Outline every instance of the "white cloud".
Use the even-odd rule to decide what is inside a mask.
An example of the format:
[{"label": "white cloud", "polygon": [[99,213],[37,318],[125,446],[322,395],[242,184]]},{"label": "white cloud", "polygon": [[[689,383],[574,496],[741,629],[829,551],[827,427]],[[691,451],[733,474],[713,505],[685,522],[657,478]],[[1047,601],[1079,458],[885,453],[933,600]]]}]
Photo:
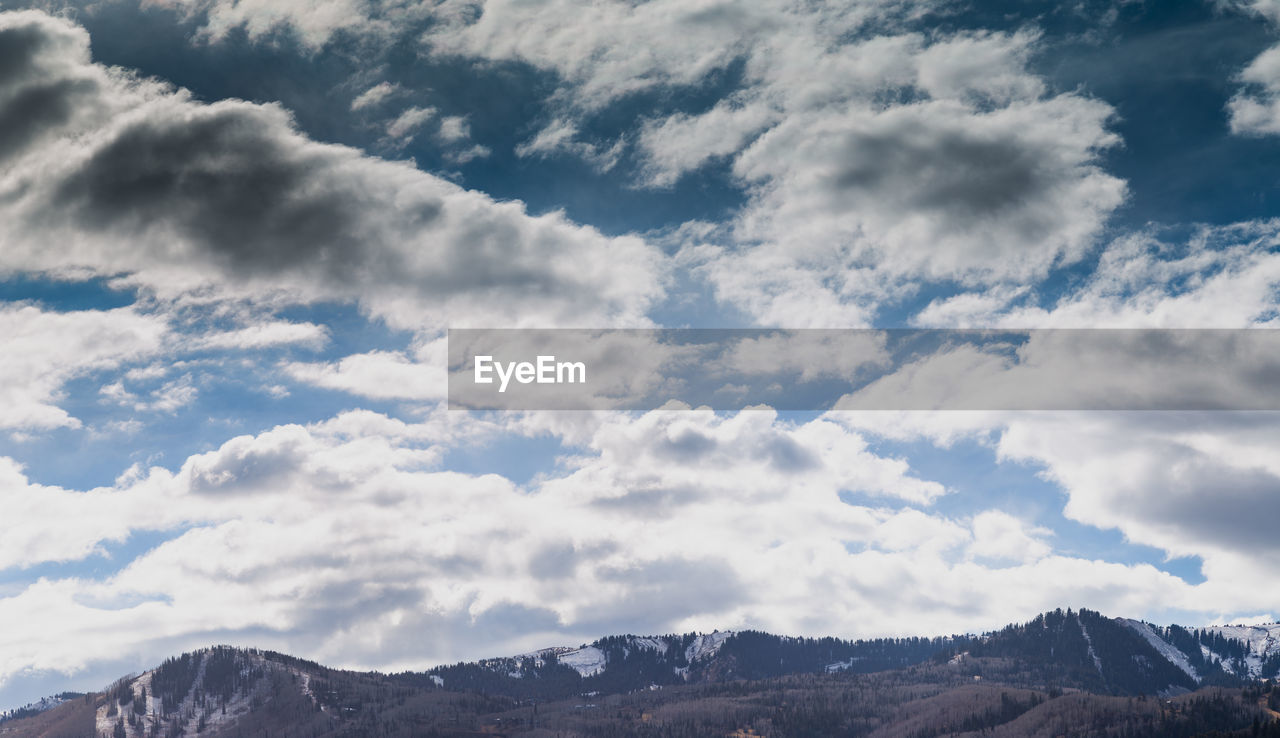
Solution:
[{"label": "white cloud", "polygon": [[395,1],[377,6],[358,0],[145,0],[145,4],[174,8],[185,13],[188,18],[204,18],[199,37],[218,42],[234,29],[244,29],[251,39],[262,39],[281,31],[292,31],[301,43],[313,49],[319,49],[338,31],[352,31],[362,34],[386,33],[413,10],[416,3]]},{"label": "white cloud", "polygon": [[1036,292],[1025,289],[965,293],[933,302],[912,319],[919,325],[928,327],[1081,328],[1240,328],[1276,326],[1277,290],[1280,284],[1280,220],[1257,220],[1232,225],[1199,227],[1185,242],[1168,243],[1153,233],[1135,233],[1117,239],[1104,250],[1095,269],[1085,281],[1061,295],[1054,304],[1043,307],[1032,302]]},{"label": "white cloud", "polygon": [[455,142],[465,140],[470,137],[470,130],[466,116],[446,116],[441,119],[439,134],[440,139],[447,142]]},{"label": "white cloud", "polygon": [[295,362],[286,364],[282,369],[295,380],[330,389],[340,390],[365,397],[384,399],[439,400],[445,396],[446,378],[443,363],[424,364],[413,361],[399,351],[375,351],[345,357],[337,362],[324,364]]},{"label": "white cloud", "polygon": [[1280,133],[1280,47],[1272,47],[1255,58],[1240,74],[1240,81],[1249,86],[1237,93],[1228,103],[1231,129],[1233,133],[1248,135],[1271,135]]},{"label": "white cloud", "polygon": [[975,516],[972,521],[973,541],[967,550],[971,557],[1021,563],[1040,560],[1051,552],[1051,546],[1042,539],[1052,532],[1040,526],[1028,526],[1008,513],[996,510],[987,510]]},{"label": "white cloud", "polygon": [[437,111],[433,108],[410,107],[404,111],[387,125],[387,137],[401,144],[407,143],[412,140],[414,132],[424,123],[432,118]]},{"label": "white cloud", "polygon": [[[1273,46],[1255,57],[1238,75],[1238,79],[1243,85],[1227,104],[1231,132],[1239,135],[1274,135],[1280,132],[1280,46]],[[1275,0],[1219,0],[1216,4],[1225,9],[1238,10],[1256,15],[1274,24],[1280,23],[1280,3]]]},{"label": "white cloud", "polygon": [[227,349],[252,350],[278,346],[298,346],[316,349],[323,347],[328,340],[329,330],[324,326],[308,322],[295,322],[272,320],[260,320],[236,329],[199,335],[191,340],[191,348],[196,349]]},{"label": "white cloud", "polygon": [[62,427],[79,427],[82,423],[57,406],[63,385],[70,379],[95,371],[115,368],[161,354],[171,336],[168,324],[162,319],[127,308],[104,311],[48,312],[31,305],[9,304],[0,307],[0,428],[16,430],[45,430]]},{"label": "white cloud", "polygon": [[349,109],[355,111],[376,106],[400,90],[398,85],[383,81],[362,93],[353,99]]},{"label": "white cloud", "polygon": [[[1062,488],[1066,495],[1065,517],[1093,527],[1118,530],[1128,542],[1154,547],[1170,557],[1196,556],[1202,558],[1205,583],[1170,594],[1161,604],[1217,617],[1216,613],[1252,613],[1275,610],[1276,604],[1256,586],[1280,561],[1280,553],[1273,532],[1278,522],[1274,501],[1280,489],[1280,467],[1271,451],[1280,428],[1280,412],[1118,412],[896,413],[836,412],[826,416],[832,421],[871,435],[882,433],[897,440],[928,439],[943,445],[966,437],[989,445],[999,462],[1026,464]],[[1025,543],[1024,554],[1039,556],[1044,552],[1037,545]],[[1029,530],[1032,540],[1043,537]]]}]

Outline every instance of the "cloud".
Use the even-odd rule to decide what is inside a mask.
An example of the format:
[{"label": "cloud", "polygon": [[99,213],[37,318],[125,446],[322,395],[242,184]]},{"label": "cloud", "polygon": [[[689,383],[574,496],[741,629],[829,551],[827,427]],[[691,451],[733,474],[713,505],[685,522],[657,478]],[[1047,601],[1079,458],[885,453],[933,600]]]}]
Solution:
[{"label": "cloud", "polygon": [[[145,400],[125,388],[122,380],[103,386],[99,393],[104,399],[117,404],[130,407],[135,411],[172,413],[192,403],[199,393],[190,374],[185,374],[180,377],[165,383],[149,393],[149,399]],[[123,430],[138,429],[142,425],[137,421],[114,422],[107,427]]]},{"label": "cloud", "polygon": [[[782,118],[733,157],[731,166],[751,197],[726,240],[693,259],[720,296],[768,323],[817,327],[869,324],[877,304],[900,299],[921,282],[952,282],[1004,289],[1043,278],[1053,267],[1076,262],[1089,252],[1109,213],[1124,200],[1125,184],[1097,167],[1097,154],[1119,140],[1105,129],[1112,110],[1105,104],[1073,94],[1047,96],[1022,67],[1034,36],[985,34],[950,38],[926,45],[918,38],[899,39],[888,49],[858,49],[847,53],[856,57],[885,50],[901,62],[883,69],[880,83],[907,89],[905,102],[885,105],[855,92],[862,80],[855,76],[847,94],[814,102],[801,95]],[[970,77],[942,74],[943,61],[959,55],[991,59],[991,73]]]},{"label": "cloud", "polygon": [[969,555],[977,558],[1015,562],[1036,561],[1051,553],[1051,546],[1042,540],[1052,532],[1042,527],[1028,526],[1013,516],[999,510],[988,510],[974,516],[972,523],[973,542],[968,549]]},{"label": "cloud", "polygon": [[[506,0],[449,0],[432,6],[423,44],[436,57],[523,63],[555,76],[548,121],[515,151],[522,156],[574,155],[607,172],[628,156],[638,163],[639,186],[668,187],[714,160],[724,161],[748,202],[711,244],[689,243],[683,256],[721,300],[764,324],[792,327],[839,327],[871,324],[881,304],[900,298],[922,280],[1009,289],[1044,277],[1055,267],[1077,263],[1093,250],[1108,216],[1126,199],[1126,183],[1102,170],[1099,156],[1121,142],[1109,129],[1112,107],[1078,92],[1055,92],[1029,66],[1040,40],[1036,31],[923,33],[912,30],[926,6],[894,2],[848,4],[608,2],[585,6],[565,0],[528,6]],[[586,141],[581,131],[592,117],[639,100],[635,126]],[[671,109],[657,93],[704,91],[713,96],[703,110]],[[451,155],[461,164],[471,153]]]},{"label": "cloud", "polygon": [[[905,461],[876,456],[858,434],[826,419],[792,424],[762,410],[721,418],[705,411],[576,417],[586,444],[556,472],[521,487],[496,474],[464,475],[439,467],[451,447],[553,429],[555,415],[502,424],[441,410],[413,425],[368,412],[352,412],[310,426],[284,425],[191,457],[175,471],[134,468],[110,488],[79,492],[32,485],[12,464],[0,468],[0,494],[22,533],[0,543],[4,567],[88,556],[137,530],[166,530],[173,534],[105,579],[44,578],[0,600],[0,618],[13,625],[0,636],[0,682],[25,669],[77,670],[122,655],[144,661],[215,638],[279,648],[342,665],[399,669],[586,639],[605,633],[755,626],[789,633],[867,635],[986,627],[1051,606],[1069,592],[1073,601],[1128,612],[1187,596],[1187,584],[1151,568],[1061,558],[1050,553],[1040,530],[995,513],[953,519],[928,509],[941,485],[914,477]],[[842,489],[920,505],[896,509],[841,501]],[[95,638],[81,638],[90,622]]]},{"label": "cloud", "polygon": [[920,103],[871,114],[852,112],[791,120],[766,134],[737,159],[734,170],[759,185],[755,199],[738,228],[742,237],[767,243],[766,249],[786,251],[835,270],[868,260],[888,277],[920,276],[933,281],[948,279],[981,283],[1042,277],[1052,264],[1080,259],[1105,215],[1121,201],[1123,186],[1091,165],[1094,150],[1110,140],[1100,125],[1109,112],[1104,106],[1077,98],[1061,98],[982,114],[951,102]]},{"label": "cloud", "polygon": [[1280,47],[1272,47],[1258,56],[1240,73],[1239,80],[1247,85],[1228,102],[1231,132],[1240,135],[1272,135],[1280,133]]},{"label": "cloud", "polygon": [[[1257,55],[1239,74],[1236,80],[1244,84],[1227,104],[1230,128],[1233,134],[1251,136],[1275,135],[1280,132],[1280,46],[1274,46]],[[1218,0],[1216,4],[1225,9],[1240,11],[1255,15],[1273,24],[1280,23],[1280,3],[1273,0]]]},{"label": "cloud", "polygon": [[1277,413],[1186,413],[1084,414],[1066,413],[1028,416],[1010,421],[999,442],[999,452],[1005,458],[1045,464],[1047,475],[1062,485],[1070,497],[1064,512],[1072,518],[1100,528],[1119,528],[1132,541],[1159,547],[1173,556],[1196,555],[1209,557],[1211,566],[1241,558],[1251,559],[1250,569],[1280,560],[1272,532],[1280,519],[1270,512],[1280,485],[1280,467],[1270,460],[1266,449],[1276,433]]},{"label": "cloud", "polygon": [[233,30],[242,28],[251,39],[264,40],[283,31],[292,33],[303,46],[316,51],[339,32],[347,31],[363,35],[387,33],[415,7],[416,3],[397,1],[373,4],[351,0],[325,0],[301,2],[294,0],[148,0],[145,4],[171,8],[183,12],[188,20],[197,19],[201,22],[199,37],[207,41],[221,41]]},{"label": "cloud", "polygon": [[580,140],[578,122],[653,90],[695,90],[730,84],[700,113],[658,107],[616,140],[639,157],[642,186],[667,187],[713,160],[725,161],[749,201],[712,244],[691,243],[684,256],[721,299],[767,325],[830,327],[870,324],[879,304],[898,298],[918,280],[1007,287],[1044,277],[1055,266],[1076,263],[1092,250],[1105,221],[1126,196],[1125,183],[1100,169],[1100,154],[1121,142],[1108,128],[1112,107],[1078,93],[1054,93],[1028,67],[1040,37],[1032,31],[921,34],[909,31],[915,6],[895,3],[848,5],[600,3],[585,12],[572,2],[542,4],[536,11],[503,0],[443,2],[425,40],[435,55],[524,62],[557,75],[556,117],[517,153],[546,155],[555,151],[598,158],[601,144]]},{"label": "cloud", "polygon": [[[370,158],[353,149],[314,142],[299,134],[282,108],[230,100],[203,105],[185,93],[90,63],[86,33],[68,22],[37,13],[3,14],[5,53],[13,57],[9,83],[63,90],[71,80],[90,92],[61,94],[62,105],[72,112],[60,125],[42,126],[39,140],[27,140],[1,180],[5,269],[101,275],[144,288],[164,298],[189,295],[293,301],[356,300],[367,311],[401,328],[438,330],[450,320],[497,324],[645,323],[644,312],[662,293],[663,255],[636,237],[608,237],[554,213],[531,217],[519,202],[498,202],[402,164]],[[69,245],[55,252],[44,247],[52,240]]]},{"label": "cloud", "polygon": [[348,392],[364,397],[379,399],[439,400],[445,398],[446,382],[443,362],[421,363],[413,361],[398,351],[375,351],[345,357],[337,362],[325,364],[294,362],[284,365],[284,371],[295,380],[320,387]]},{"label": "cloud", "polygon": [[411,107],[402,112],[399,116],[387,125],[387,136],[392,140],[404,145],[412,140],[414,132],[423,124],[436,114],[436,110],[432,108]]},{"label": "cloud", "polygon": [[192,343],[193,348],[202,349],[230,349],[251,350],[279,346],[299,346],[311,348],[320,348],[328,341],[329,331],[325,326],[307,322],[303,323],[272,320],[259,320],[239,328],[225,331],[207,333],[196,338]]},{"label": "cloud", "polygon": [[1121,412],[891,413],[837,412],[826,415],[829,420],[870,435],[880,435],[902,441],[926,439],[943,446],[967,437],[989,446],[998,462],[1025,464],[1062,489],[1068,500],[1062,512],[1067,518],[1099,529],[1119,531],[1127,542],[1162,549],[1168,558],[1200,557],[1206,582],[1162,603],[1169,607],[1212,614],[1274,611],[1275,606],[1255,585],[1280,559],[1280,551],[1272,532],[1280,521],[1272,510],[1280,484],[1280,470],[1271,453],[1280,420],[1277,412]]},{"label": "cloud", "polygon": [[370,88],[353,99],[349,109],[355,111],[376,106],[400,90],[399,86],[385,81]]},{"label": "cloud", "polygon": [[55,404],[61,399],[61,388],[69,380],[96,371],[111,369],[159,355],[172,337],[166,320],[127,308],[104,311],[49,312],[31,305],[12,303],[0,306],[0,429],[20,431],[42,431],[62,427],[79,428],[82,423]]},{"label": "cloud", "polygon": [[966,292],[933,301],[912,319],[918,325],[932,327],[1083,328],[1238,328],[1275,326],[1278,288],[1280,284],[1280,220],[1256,220],[1220,226],[1198,226],[1184,240],[1170,241],[1154,230],[1121,236],[1106,247],[1091,275],[1046,306],[1037,304],[1035,290],[1012,288],[998,291]]},{"label": "cloud", "polygon": [[465,116],[447,116],[442,119],[439,133],[439,137],[446,142],[453,142],[468,139],[470,135],[469,125]]}]

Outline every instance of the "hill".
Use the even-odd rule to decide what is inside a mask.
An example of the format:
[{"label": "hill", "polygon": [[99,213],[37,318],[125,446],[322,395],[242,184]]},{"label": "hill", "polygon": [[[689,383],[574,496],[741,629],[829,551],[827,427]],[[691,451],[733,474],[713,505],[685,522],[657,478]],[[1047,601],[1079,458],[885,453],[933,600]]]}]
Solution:
[{"label": "hill", "polygon": [[932,736],[937,735],[1280,736],[1280,690],[1274,687],[1276,648],[1273,626],[1161,627],[1084,610],[1057,610],[982,636],[857,640],[785,637],[754,631],[654,636],[614,635],[587,644],[398,674],[347,672],[274,652],[218,646],[176,656],[142,675],[127,675],[99,693],[61,696],[11,714],[0,721],[0,737],[133,738],[141,736],[408,736],[453,735],[605,736],[798,735]]}]

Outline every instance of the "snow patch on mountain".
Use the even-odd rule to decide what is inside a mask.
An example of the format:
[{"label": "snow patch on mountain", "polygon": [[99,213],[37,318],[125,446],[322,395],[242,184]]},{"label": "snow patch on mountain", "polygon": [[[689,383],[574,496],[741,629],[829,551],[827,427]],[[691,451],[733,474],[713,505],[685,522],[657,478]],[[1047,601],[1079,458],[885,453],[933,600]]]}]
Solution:
[{"label": "snow patch on mountain", "polygon": [[859,660],[859,657],[852,657],[845,661],[832,663],[825,666],[825,671],[828,673],[834,673],[846,670],[851,668],[855,662]]},{"label": "snow patch on mountain", "polygon": [[1194,667],[1190,664],[1185,654],[1162,638],[1145,622],[1126,618],[1119,618],[1120,622],[1126,625],[1141,636],[1159,653],[1167,660],[1176,666],[1198,683],[1201,678]]},{"label": "snow patch on mountain", "polygon": [[720,650],[726,640],[734,635],[734,631],[717,631],[710,634],[699,634],[686,649],[685,657],[688,663],[713,656]]},{"label": "snow patch on mountain", "polygon": [[69,698],[61,694],[57,695],[44,697],[38,700],[8,711],[0,711],[0,723],[14,715],[45,712],[66,702]]},{"label": "snow patch on mountain", "polygon": [[[1242,641],[1247,645],[1249,652],[1244,661],[1250,677],[1255,678],[1260,677],[1263,663],[1267,658],[1280,651],[1280,622],[1256,625],[1226,625],[1206,626],[1202,630],[1220,635],[1226,638]],[[1213,654],[1216,659],[1225,660],[1223,655]]]},{"label": "snow patch on mountain", "polygon": [[584,678],[596,675],[604,671],[606,664],[605,652],[593,646],[587,646],[582,648],[561,654],[558,658],[559,662],[574,669]]},{"label": "snow patch on mountain", "polygon": [[1087,651],[1093,662],[1100,676],[1104,676],[1101,661],[1094,648],[1092,640],[1083,622],[1077,613],[1076,620],[1087,646]]},{"label": "snow patch on mountain", "polygon": [[652,637],[634,637],[630,639],[631,646],[638,650],[650,650],[666,654],[669,650],[670,644],[666,638]]},{"label": "snow patch on mountain", "polygon": [[[249,713],[254,699],[263,698],[269,693],[272,673],[288,672],[296,676],[305,675],[304,671],[274,662],[256,653],[241,653],[240,677],[244,680],[242,687],[233,693],[224,705],[219,701],[211,699],[198,700],[198,696],[204,693],[207,668],[215,649],[207,649],[196,654],[200,661],[189,690],[166,712],[163,697],[157,695],[151,686],[156,670],[147,671],[128,682],[135,695],[134,701],[123,705],[110,698],[98,708],[95,718],[96,735],[113,735],[119,725],[127,738],[142,738],[147,735],[167,734],[190,735],[212,731]],[[140,701],[143,688],[147,693],[142,714],[131,714],[135,709],[134,703]],[[315,701],[308,675],[301,685],[304,693]],[[250,679],[250,673],[261,669],[262,678]],[[134,725],[129,722],[129,717],[134,717]]]}]

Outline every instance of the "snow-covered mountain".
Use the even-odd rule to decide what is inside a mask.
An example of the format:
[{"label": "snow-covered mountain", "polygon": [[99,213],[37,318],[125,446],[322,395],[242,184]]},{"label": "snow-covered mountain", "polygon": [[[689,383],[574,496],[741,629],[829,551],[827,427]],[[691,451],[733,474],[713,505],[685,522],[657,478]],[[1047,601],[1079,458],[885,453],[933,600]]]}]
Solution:
[{"label": "snow-covered mountain", "polygon": [[1119,619],[1144,638],[1171,663],[1179,668],[1198,684],[1217,684],[1230,679],[1252,680],[1274,678],[1280,671],[1280,624],[1242,625],[1219,625],[1190,628],[1175,626],[1162,627],[1131,619]]},{"label": "snow-covered mountain", "polygon": [[[1226,625],[1206,626],[1202,631],[1218,635],[1230,641],[1242,642],[1248,646],[1245,662],[1250,678],[1268,678],[1275,677],[1280,666],[1280,622],[1256,625]],[[1206,655],[1212,655],[1220,659],[1228,659],[1228,654],[1216,654],[1206,647]]]}]

